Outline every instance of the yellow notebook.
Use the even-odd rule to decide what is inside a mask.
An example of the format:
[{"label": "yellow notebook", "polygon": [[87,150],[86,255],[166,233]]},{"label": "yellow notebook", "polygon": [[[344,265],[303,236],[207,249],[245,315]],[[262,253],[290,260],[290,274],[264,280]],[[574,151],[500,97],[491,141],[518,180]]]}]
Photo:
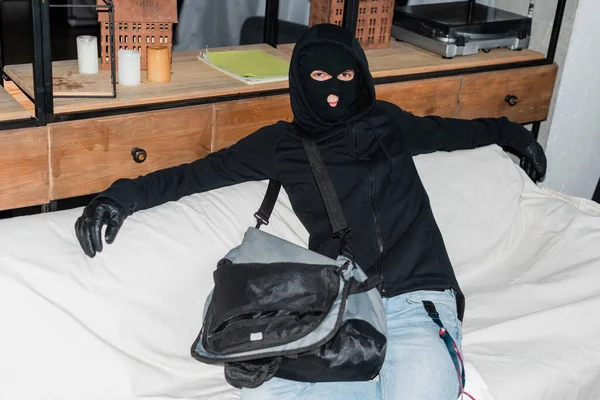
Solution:
[{"label": "yellow notebook", "polygon": [[201,52],[198,58],[203,61],[229,75],[246,83],[251,84],[288,80],[289,63],[263,50],[238,50],[230,51],[212,52],[207,49]]}]

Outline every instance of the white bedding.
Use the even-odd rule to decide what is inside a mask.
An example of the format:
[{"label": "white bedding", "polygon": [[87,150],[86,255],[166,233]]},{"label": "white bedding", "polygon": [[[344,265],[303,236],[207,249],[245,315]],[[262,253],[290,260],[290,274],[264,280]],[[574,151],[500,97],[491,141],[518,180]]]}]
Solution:
[{"label": "white bedding", "polygon": [[[196,195],[133,215],[125,223],[115,243],[93,260],[86,257],[76,241],[73,226],[82,209],[0,221],[0,400],[113,400],[238,399],[240,393],[226,384],[221,368],[204,365],[190,357],[190,348],[201,326],[203,302],[212,286],[212,272],[217,261],[241,240],[245,228],[254,223],[252,216],[262,199],[267,182],[252,182]],[[567,197],[536,188],[500,148],[492,146],[476,150],[418,156],[416,161],[467,300],[463,343],[468,376],[467,390],[479,400],[559,399],[596,400],[600,395],[600,207],[589,201]],[[308,235],[293,213],[285,195],[280,196],[271,224],[264,229],[297,243],[306,244]]]}]

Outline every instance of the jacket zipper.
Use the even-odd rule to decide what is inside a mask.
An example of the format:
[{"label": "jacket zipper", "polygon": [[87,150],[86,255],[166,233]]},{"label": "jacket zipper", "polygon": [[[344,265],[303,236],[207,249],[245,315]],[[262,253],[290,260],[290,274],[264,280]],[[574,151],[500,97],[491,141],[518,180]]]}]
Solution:
[{"label": "jacket zipper", "polygon": [[[371,206],[372,215],[374,220],[376,232],[377,244],[378,244],[379,256],[376,262],[376,269],[379,277],[383,281],[383,273],[381,264],[380,260],[383,254],[384,247],[381,232],[377,210],[375,202],[374,193],[374,181],[372,171],[370,165],[368,169],[369,175],[369,194]],[[354,123],[350,127],[354,144],[355,154],[358,154],[358,141],[356,135],[356,129]],[[381,291],[385,296],[385,287],[383,282],[381,286]]]},{"label": "jacket zipper", "polygon": [[[377,210],[374,197],[374,181],[372,172],[369,166],[369,177],[370,181],[369,192],[371,204],[371,209],[375,225],[377,243],[378,243],[379,256],[376,262],[376,268],[379,276],[383,281],[383,273],[381,264],[380,260],[383,253],[384,248],[382,238]],[[381,285],[381,291],[385,296],[385,286],[383,282]]]}]

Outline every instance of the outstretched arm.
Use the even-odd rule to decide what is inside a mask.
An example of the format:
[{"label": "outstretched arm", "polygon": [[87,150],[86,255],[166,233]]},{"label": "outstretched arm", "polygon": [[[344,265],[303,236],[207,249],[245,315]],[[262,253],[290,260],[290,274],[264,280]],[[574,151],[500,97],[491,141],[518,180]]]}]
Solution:
[{"label": "outstretched arm", "polygon": [[261,129],[239,141],[230,147],[210,154],[204,158],[190,163],[156,171],[144,176],[133,179],[121,179],[116,181],[105,191],[97,196],[114,200],[123,206],[129,215],[134,212],[154,207],[169,201],[175,201],[185,196],[247,181],[268,179],[274,178],[273,163],[274,159],[273,155],[279,135],[275,126],[269,126]]},{"label": "outstretched arm", "polygon": [[546,166],[546,159],[542,148],[533,136],[531,132],[519,124],[511,121],[505,117],[497,118],[481,118],[470,120],[463,119],[445,118],[434,116],[419,117],[411,114],[390,103],[384,103],[384,107],[395,119],[401,128],[411,149],[413,155],[442,151],[466,150],[494,144],[513,150],[516,154],[530,161],[534,169],[528,172],[532,179],[537,180],[545,174]]},{"label": "outstretched arm", "polygon": [[518,151],[523,149],[534,141],[533,136],[529,131],[519,124],[511,121],[504,117],[500,118],[482,118],[470,120],[463,119],[445,118],[434,116],[419,117],[411,114],[392,104],[387,103],[386,108],[394,117],[401,127],[414,155],[439,151],[450,151],[472,149],[493,144],[514,149]]},{"label": "outstretched arm", "polygon": [[103,225],[107,225],[105,236],[108,245],[114,241],[125,219],[134,212],[146,209],[193,194],[252,180],[276,179],[273,166],[275,148],[280,135],[276,126],[272,125],[261,129],[226,149],[221,150],[194,162],[160,170],[134,179],[119,179],[106,190],[95,197],[85,208],[82,215],[75,223],[75,229],[78,240],[85,253],[91,258],[103,249],[101,233]]}]

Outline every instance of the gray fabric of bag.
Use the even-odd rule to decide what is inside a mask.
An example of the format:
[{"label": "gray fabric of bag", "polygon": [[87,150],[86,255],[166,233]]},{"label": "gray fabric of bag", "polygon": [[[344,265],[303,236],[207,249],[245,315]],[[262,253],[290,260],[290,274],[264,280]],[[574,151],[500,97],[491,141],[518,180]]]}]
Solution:
[{"label": "gray fabric of bag", "polygon": [[[304,264],[331,265],[341,266],[348,264],[352,266],[345,275],[340,277],[341,283],[338,296],[324,321],[313,331],[306,336],[288,344],[271,348],[226,355],[214,354],[208,352],[204,347],[201,340],[197,341],[194,350],[197,356],[201,358],[224,361],[240,361],[292,354],[308,350],[321,344],[329,338],[334,335],[340,324],[340,316],[342,322],[351,319],[361,319],[367,322],[385,336],[387,336],[387,326],[381,297],[376,288],[362,293],[352,294],[347,297],[344,308],[342,308],[342,297],[344,289],[352,276],[358,282],[363,282],[368,278],[360,267],[353,263],[345,257],[341,256],[334,260],[258,229],[250,227],[245,234],[242,242],[238,247],[231,249],[224,258],[231,261],[235,264],[245,264],[250,263],[267,264],[281,262],[296,262]],[[204,316],[206,316],[212,297],[212,290],[205,303]]]}]

